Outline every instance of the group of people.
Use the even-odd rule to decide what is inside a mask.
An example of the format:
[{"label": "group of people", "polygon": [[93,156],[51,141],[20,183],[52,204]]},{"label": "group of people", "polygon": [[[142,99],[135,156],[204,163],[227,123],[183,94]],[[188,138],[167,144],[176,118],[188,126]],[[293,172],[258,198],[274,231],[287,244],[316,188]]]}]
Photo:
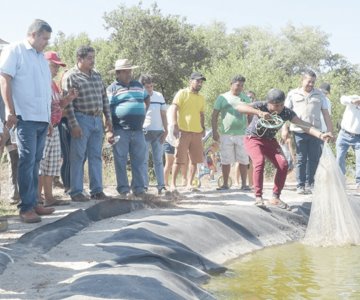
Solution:
[{"label": "group of people", "polygon": [[[54,198],[52,194],[52,179],[60,172],[65,189],[73,201],[89,201],[89,196],[84,193],[84,162],[88,161],[90,199],[108,199],[103,190],[102,173],[102,149],[104,134],[106,142],[112,145],[118,193],[123,197],[131,192],[136,196],[144,196],[149,186],[148,167],[150,145],[159,195],[169,185],[170,190],[176,190],[178,172],[182,171],[184,184],[190,189],[199,164],[205,160],[202,139],[205,134],[205,97],[199,93],[206,79],[200,72],[193,72],[189,79],[189,86],[177,92],[168,111],[163,95],[154,90],[152,76],[142,75],[139,80],[133,80],[133,70],[139,68],[126,59],[118,59],[113,70],[115,80],[109,87],[104,86],[100,73],[94,70],[95,60],[95,49],[90,46],[80,46],[76,51],[76,65],[64,72],[59,86],[54,81],[60,67],[66,66],[55,51],[44,51],[51,37],[52,28],[47,22],[37,19],[29,27],[26,40],[12,44],[4,49],[0,59],[0,86],[5,109],[3,118],[5,130],[16,133],[16,143],[11,139],[8,145],[15,144],[18,161],[15,166],[17,170],[18,206],[21,220],[26,223],[41,222],[41,215],[54,213],[53,206],[67,204]],[[224,182],[219,190],[227,190],[231,164],[238,162],[243,189],[247,189],[246,180],[250,159],[253,167],[252,177],[256,205],[265,205],[262,196],[265,159],[269,159],[276,169],[272,199],[268,203],[287,209],[288,205],[280,199],[288,169],[288,164],[276,139],[276,133],[283,126],[281,134],[284,140],[288,139],[289,131],[293,132],[296,146],[297,160],[296,164],[298,191],[305,193],[306,184],[311,187],[314,183],[314,175],[320,157],[322,142],[333,139],[333,126],[330,118],[328,102],[324,93],[314,87],[316,76],[311,70],[303,75],[301,88],[290,91],[287,98],[282,90],[272,89],[267,93],[266,101],[253,101],[243,91],[246,78],[238,74],[231,79],[229,91],[219,96],[215,102],[211,119],[213,139],[219,143]],[[354,146],[360,136],[360,129],[355,119],[359,116],[360,96],[342,97],[341,102],[347,105],[337,145],[340,167],[345,170],[345,155],[349,146]],[[173,154],[173,163],[163,164],[163,151],[167,157]],[[129,184],[127,168],[128,158],[131,165],[131,181]],[[321,115],[322,115],[328,132],[321,132]],[[274,118],[274,114],[280,122],[275,126],[267,126]],[[360,171],[358,167],[356,180],[360,185]],[[291,128],[287,127],[286,121],[292,122]],[[168,181],[168,173],[172,173],[171,182]],[[357,167],[360,162],[360,156],[357,154]],[[44,189],[44,199],[40,198]]]}]

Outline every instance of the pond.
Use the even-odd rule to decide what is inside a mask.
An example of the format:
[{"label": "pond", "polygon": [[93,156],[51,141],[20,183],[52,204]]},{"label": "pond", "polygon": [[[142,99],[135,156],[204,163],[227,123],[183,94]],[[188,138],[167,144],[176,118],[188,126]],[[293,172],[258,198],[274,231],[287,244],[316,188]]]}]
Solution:
[{"label": "pond", "polygon": [[360,299],[360,247],[356,246],[323,248],[307,246],[300,243],[294,243],[261,250],[245,256],[227,265],[230,270],[223,275],[213,278],[204,288],[215,295],[219,299],[346,299]]}]

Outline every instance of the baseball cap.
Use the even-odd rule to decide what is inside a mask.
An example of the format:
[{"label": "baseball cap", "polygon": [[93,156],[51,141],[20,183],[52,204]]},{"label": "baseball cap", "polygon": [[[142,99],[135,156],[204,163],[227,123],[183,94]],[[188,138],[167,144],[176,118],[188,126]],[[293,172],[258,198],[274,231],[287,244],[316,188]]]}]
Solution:
[{"label": "baseball cap", "polygon": [[205,81],[206,81],[206,79],[203,74],[202,74],[198,72],[193,72],[190,77],[191,80],[197,80],[201,79]]},{"label": "baseball cap", "polygon": [[331,87],[329,83],[322,83],[319,87],[319,89],[323,91],[324,92],[330,93]]},{"label": "baseball cap", "polygon": [[48,51],[44,53],[45,58],[49,61],[53,62],[53,63],[61,66],[64,67],[66,66],[66,64],[62,62],[60,58],[56,52],[54,51]]}]

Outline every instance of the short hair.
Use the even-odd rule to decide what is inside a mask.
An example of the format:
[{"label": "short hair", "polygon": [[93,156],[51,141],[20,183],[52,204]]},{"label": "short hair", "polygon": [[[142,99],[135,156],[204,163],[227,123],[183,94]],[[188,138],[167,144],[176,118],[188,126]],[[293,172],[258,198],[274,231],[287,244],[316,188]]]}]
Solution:
[{"label": "short hair", "polygon": [[142,74],[139,79],[140,83],[143,85],[148,84],[152,84],[153,82],[152,77],[150,75],[146,74]]},{"label": "short hair", "polygon": [[285,93],[281,90],[274,88],[268,91],[266,98],[267,102],[274,103],[281,103],[285,101]]},{"label": "short hair", "polygon": [[79,47],[76,51],[76,55],[77,59],[82,59],[86,57],[89,53],[91,53],[95,52],[95,49],[92,47],[88,45],[83,45]]},{"label": "short hair", "polygon": [[306,70],[303,72],[303,77],[302,75],[303,79],[305,76],[313,77],[311,78],[316,78],[317,76],[315,72],[311,70]]},{"label": "short hair", "polygon": [[29,26],[27,34],[29,36],[33,33],[40,34],[45,31],[50,33],[52,32],[52,28],[51,27],[46,21],[39,19],[35,19],[31,25]]},{"label": "short hair", "polygon": [[240,75],[235,75],[231,80],[231,84],[238,82],[245,82],[246,80],[246,78],[244,76]]}]

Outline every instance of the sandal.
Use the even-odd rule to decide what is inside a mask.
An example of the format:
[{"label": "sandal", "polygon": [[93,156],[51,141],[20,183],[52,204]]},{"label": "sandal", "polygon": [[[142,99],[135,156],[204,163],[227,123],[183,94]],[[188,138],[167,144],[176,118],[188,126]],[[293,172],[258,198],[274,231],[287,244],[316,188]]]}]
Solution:
[{"label": "sandal", "polygon": [[283,201],[279,199],[275,198],[270,201],[269,202],[270,205],[277,207],[281,209],[284,209],[290,211],[291,209],[289,205]]},{"label": "sandal", "polygon": [[240,190],[245,191],[251,191],[251,188],[249,186],[245,185],[246,186],[241,186]]},{"label": "sandal", "polygon": [[229,187],[225,185],[221,186],[217,188],[215,189],[219,191],[225,190],[229,190]]},{"label": "sandal", "polygon": [[261,207],[265,207],[265,205],[264,201],[262,197],[256,197],[255,201],[254,205],[255,203],[255,206]]}]

